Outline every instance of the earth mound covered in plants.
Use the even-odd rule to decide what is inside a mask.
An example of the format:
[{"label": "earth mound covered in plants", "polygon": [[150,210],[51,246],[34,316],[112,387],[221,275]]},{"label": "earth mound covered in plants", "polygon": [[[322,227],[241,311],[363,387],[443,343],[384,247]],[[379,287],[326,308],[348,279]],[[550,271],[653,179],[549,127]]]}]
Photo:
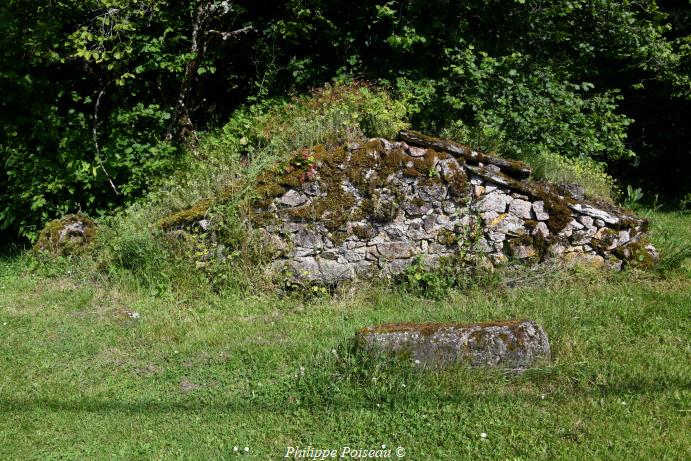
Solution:
[{"label": "earth mound covered in plants", "polygon": [[[400,132],[397,141],[378,138],[331,147],[320,145],[302,149],[288,161],[273,166],[258,177],[255,197],[247,208],[245,219],[247,226],[261,233],[263,246],[271,249],[272,259],[270,266],[273,273],[295,280],[331,285],[358,278],[397,276],[416,263],[431,268],[468,265],[497,266],[512,260],[534,263],[553,258],[618,269],[626,264],[642,266],[650,265],[657,256],[654,248],[646,242],[647,221],[606,201],[585,198],[578,186],[531,180],[531,168],[525,163],[478,152],[467,146],[406,130]],[[184,224],[204,229],[210,226],[204,214],[210,203],[203,202],[170,216],[159,223],[170,230]]]}]

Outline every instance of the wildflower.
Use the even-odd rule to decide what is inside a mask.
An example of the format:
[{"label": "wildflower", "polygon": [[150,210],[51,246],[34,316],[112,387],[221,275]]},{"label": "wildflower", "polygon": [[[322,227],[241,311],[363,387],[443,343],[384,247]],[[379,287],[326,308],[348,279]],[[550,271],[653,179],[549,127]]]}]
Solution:
[{"label": "wildflower", "polygon": [[487,433],[483,432],[480,435],[483,439],[487,438]]},{"label": "wildflower", "polygon": [[546,394],[541,394],[540,398],[544,400],[546,396],[544,395]]},{"label": "wildflower", "polygon": [[415,359],[414,363],[417,365],[421,364],[420,363],[420,360],[419,359]]},{"label": "wildflower", "polygon": [[249,447],[246,446],[244,449],[245,452],[249,452]]},{"label": "wildflower", "polygon": [[239,450],[238,446],[234,446],[233,451],[236,452]]}]

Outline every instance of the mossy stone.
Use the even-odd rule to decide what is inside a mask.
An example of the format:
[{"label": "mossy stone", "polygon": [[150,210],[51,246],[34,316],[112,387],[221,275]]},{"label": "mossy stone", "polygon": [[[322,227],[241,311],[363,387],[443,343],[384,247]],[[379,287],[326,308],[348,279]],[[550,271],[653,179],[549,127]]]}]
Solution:
[{"label": "mossy stone", "polygon": [[42,230],[33,248],[35,252],[45,252],[53,254],[66,256],[78,253],[88,247],[96,237],[97,227],[94,221],[84,214],[71,214],[58,219],[48,222]]}]

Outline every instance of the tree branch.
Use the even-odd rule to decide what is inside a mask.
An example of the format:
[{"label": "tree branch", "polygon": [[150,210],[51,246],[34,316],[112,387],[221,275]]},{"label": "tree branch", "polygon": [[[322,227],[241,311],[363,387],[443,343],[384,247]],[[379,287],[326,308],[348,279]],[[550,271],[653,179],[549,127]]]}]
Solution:
[{"label": "tree branch", "polygon": [[110,81],[101,89],[95,103],[94,112],[94,122],[92,132],[93,140],[95,148],[96,154],[96,159],[109,182],[111,187],[116,195],[119,196],[120,194],[111,177],[106,169],[104,164],[102,160],[99,146],[97,136],[98,116],[101,99],[105,93],[106,89],[113,81]]}]

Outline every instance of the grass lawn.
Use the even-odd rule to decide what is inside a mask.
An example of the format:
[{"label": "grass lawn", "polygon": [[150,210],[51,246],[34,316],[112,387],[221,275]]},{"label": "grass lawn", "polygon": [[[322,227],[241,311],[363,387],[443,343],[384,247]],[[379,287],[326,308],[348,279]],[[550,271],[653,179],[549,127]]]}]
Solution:
[{"label": "grass lawn", "polygon": [[[639,459],[674,460],[691,459],[691,349],[690,345],[691,271],[688,259],[680,268],[662,275],[651,272],[604,273],[577,268],[552,274],[513,287],[452,293],[442,301],[424,300],[388,287],[361,287],[336,296],[308,301],[267,294],[213,293],[182,289],[164,290],[142,287],[133,280],[107,281],[71,272],[69,265],[46,268],[23,255],[0,261],[0,459],[280,459],[290,446],[340,449],[345,446],[372,449],[382,446],[405,448],[405,459]],[[452,321],[467,322],[528,317],[542,323],[552,342],[553,363],[518,376],[459,368],[425,373],[410,367],[358,363],[348,351],[355,329],[380,322],[417,321]],[[691,216],[653,213],[653,238],[661,241],[668,236],[691,242]]]}]

